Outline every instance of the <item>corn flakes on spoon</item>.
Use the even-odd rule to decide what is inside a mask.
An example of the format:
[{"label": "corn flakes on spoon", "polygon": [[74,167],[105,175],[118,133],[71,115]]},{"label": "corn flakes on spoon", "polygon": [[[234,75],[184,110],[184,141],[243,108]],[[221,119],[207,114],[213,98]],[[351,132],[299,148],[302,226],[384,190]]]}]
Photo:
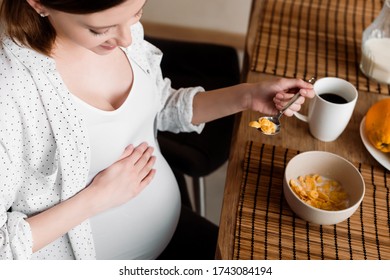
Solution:
[{"label": "corn flakes on spoon", "polygon": [[[288,108],[300,97],[300,93],[298,91],[298,93],[294,95],[286,105],[281,109],[277,115],[273,116],[267,116],[261,117],[256,121],[250,121],[249,126],[256,128],[261,132],[266,135],[274,135],[280,132],[281,126],[280,119],[281,117]],[[309,83],[314,84],[314,83],[316,79],[317,78],[313,77],[308,80]]]}]

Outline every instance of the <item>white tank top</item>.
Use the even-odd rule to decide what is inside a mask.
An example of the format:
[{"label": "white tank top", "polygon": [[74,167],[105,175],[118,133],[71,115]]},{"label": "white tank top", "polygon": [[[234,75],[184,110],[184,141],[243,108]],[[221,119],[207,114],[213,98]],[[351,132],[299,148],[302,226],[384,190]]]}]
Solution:
[{"label": "white tank top", "polygon": [[134,79],[132,88],[127,98],[120,108],[114,111],[105,111],[98,109],[75,97],[75,99],[86,122],[91,148],[91,163],[89,177],[89,182],[99,172],[109,166],[117,160],[129,144],[137,145],[144,141],[155,148],[156,163],[155,168],[157,172],[151,183],[135,198],[123,205],[95,216],[90,219],[95,246],[98,259],[154,259],[159,255],[169,242],[176,228],[180,212],[180,194],[176,180],[168,164],[160,152],[154,132],[154,125],[159,98],[155,88],[147,75],[138,67],[136,63],[132,63]]}]

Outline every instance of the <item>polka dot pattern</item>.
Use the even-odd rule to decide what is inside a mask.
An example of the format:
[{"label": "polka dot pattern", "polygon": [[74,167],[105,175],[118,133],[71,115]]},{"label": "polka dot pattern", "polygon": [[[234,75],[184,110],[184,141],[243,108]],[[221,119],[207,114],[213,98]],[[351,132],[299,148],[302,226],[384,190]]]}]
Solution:
[{"label": "polka dot pattern", "polygon": [[[18,45],[8,38],[4,37],[0,46],[0,259],[95,259],[95,251],[89,221],[84,222],[36,253],[32,253],[33,242],[29,226],[25,218],[55,205],[71,197],[85,187],[90,163],[90,149],[84,122],[70,94],[56,70],[55,64],[53,60],[30,49]],[[204,89],[200,87],[175,90],[171,88],[170,79],[163,79],[159,65],[162,55],[158,49],[143,40],[143,31],[141,23],[132,26],[133,45],[123,51],[130,57],[153,79],[160,90],[160,112],[156,121],[156,129],[177,131],[202,131],[203,125],[195,126],[191,125],[192,113],[192,100],[194,95]]]}]

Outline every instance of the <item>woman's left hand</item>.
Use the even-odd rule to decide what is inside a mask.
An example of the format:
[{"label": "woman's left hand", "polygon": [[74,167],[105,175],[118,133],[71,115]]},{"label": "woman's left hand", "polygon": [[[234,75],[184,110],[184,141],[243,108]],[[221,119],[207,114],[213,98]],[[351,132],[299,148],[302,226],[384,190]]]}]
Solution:
[{"label": "woman's left hand", "polygon": [[284,114],[288,116],[292,116],[294,112],[299,111],[306,98],[313,98],[314,94],[313,85],[300,79],[276,78],[270,78],[270,79],[262,81],[254,85],[251,95],[251,104],[248,105],[249,109],[260,112],[264,114],[271,115],[277,114],[288,102],[295,94],[299,92],[302,95],[286,110]]}]

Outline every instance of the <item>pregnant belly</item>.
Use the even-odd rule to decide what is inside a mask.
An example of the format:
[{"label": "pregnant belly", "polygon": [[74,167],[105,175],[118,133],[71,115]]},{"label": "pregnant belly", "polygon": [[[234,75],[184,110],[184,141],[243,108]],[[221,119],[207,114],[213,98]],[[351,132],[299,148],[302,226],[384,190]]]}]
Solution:
[{"label": "pregnant belly", "polygon": [[178,220],[180,212],[180,194],[176,180],[170,168],[164,159],[161,157],[157,157],[156,168],[157,172],[152,182],[136,197],[127,203],[119,207],[110,210],[93,217],[90,219],[97,257],[99,259],[155,259],[159,255],[169,242],[175,230]]}]

